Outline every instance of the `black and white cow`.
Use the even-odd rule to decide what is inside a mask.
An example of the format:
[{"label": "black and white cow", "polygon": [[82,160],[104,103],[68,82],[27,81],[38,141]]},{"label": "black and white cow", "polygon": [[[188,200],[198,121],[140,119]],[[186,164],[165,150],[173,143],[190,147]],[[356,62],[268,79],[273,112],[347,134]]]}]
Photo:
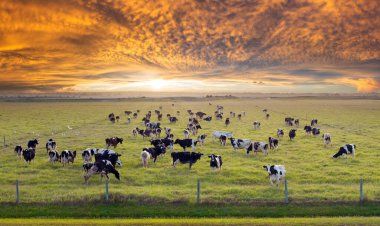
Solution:
[{"label": "black and white cow", "polygon": [[22,146],[18,145],[17,146],[16,145],[14,150],[16,154],[16,156],[20,159],[22,155],[22,150],[23,152]]},{"label": "black and white cow", "polygon": [[152,158],[154,163],[156,162],[158,156],[164,155],[166,152],[166,148],[163,146],[159,146],[157,147],[147,148],[143,148],[142,153],[142,157],[144,152],[144,151],[149,153],[150,154],[150,158]]},{"label": "black and white cow", "polygon": [[131,118],[129,116],[127,119],[127,124],[130,124],[131,122]]},{"label": "black and white cow", "polygon": [[196,150],[196,146],[198,142],[198,141],[191,139],[187,139],[179,140],[181,139],[176,139],[174,143],[174,144],[178,144],[182,147],[185,152],[187,147],[192,147],[193,152],[194,151]]},{"label": "black and white cow", "polygon": [[155,129],[160,128],[160,123],[158,122],[159,123],[150,122],[148,123],[146,123],[146,127],[150,129]]},{"label": "black and white cow", "polygon": [[203,119],[204,121],[208,121],[208,122],[212,121],[212,116],[208,116]]},{"label": "black and white cow", "polygon": [[223,135],[222,134],[219,138],[221,145],[225,146],[227,141],[227,136]]},{"label": "black and white cow", "polygon": [[279,128],[278,130],[277,128],[277,136],[278,138],[282,138],[284,135],[284,131],[283,130]]},{"label": "black and white cow", "polygon": [[289,136],[290,140],[294,140],[294,139],[296,136],[296,129],[291,129],[289,132]]},{"label": "black and white cow", "polygon": [[285,125],[289,126],[293,126],[294,120],[294,118],[290,117],[285,117],[285,118],[284,122],[285,120]]},{"label": "black and white cow", "polygon": [[249,146],[246,150],[246,155],[248,155],[251,150],[254,153],[261,152],[265,155],[269,154],[268,153],[268,144],[265,142],[254,142],[249,145]]},{"label": "black and white cow", "polygon": [[111,173],[115,175],[116,179],[120,180],[120,176],[119,172],[115,169],[111,162],[107,160],[100,160],[93,163],[84,163],[83,165],[84,171],[85,169],[86,174],[84,177],[86,183],[88,183],[89,178],[93,175],[96,174],[101,174],[101,177],[106,176],[107,180],[109,180],[108,174]]},{"label": "black and white cow", "polygon": [[356,149],[356,145],[354,144],[345,144],[345,146],[344,144],[334,156],[333,154],[333,158],[337,158],[342,155],[346,155],[351,154],[353,159],[355,154]]},{"label": "black and white cow", "polygon": [[237,116],[239,120],[241,120],[242,114],[238,114],[238,116]]},{"label": "black and white cow", "polygon": [[323,142],[324,140],[324,145],[326,146],[330,144],[331,144],[331,135],[328,133],[324,133],[322,136]]},{"label": "black and white cow", "polygon": [[195,112],[196,116],[200,118],[201,119],[207,114],[203,112],[196,112],[196,114]]},{"label": "black and white cow", "polygon": [[35,157],[35,152],[36,152],[34,148],[30,148],[23,150],[22,154],[25,161],[30,164],[31,162]]},{"label": "black and white cow", "polygon": [[164,131],[167,137],[168,136],[170,135],[172,131],[171,128],[168,128],[164,127]]},{"label": "black and white cow", "polygon": [[115,137],[110,137],[112,138],[107,138],[105,139],[106,145],[107,148],[111,147],[112,145],[112,147],[116,148],[119,143],[122,144],[123,140],[123,138]]},{"label": "black and white cow", "polygon": [[135,120],[138,116],[138,113],[133,113],[133,117]]},{"label": "black and white cow", "polygon": [[222,158],[220,155],[211,154],[213,155],[208,156],[210,159],[210,169],[217,169],[221,170],[222,168],[222,163],[223,165]]},{"label": "black and white cow", "polygon": [[201,146],[203,146],[206,138],[208,136],[204,134],[201,135],[199,135],[197,139]]},{"label": "black and white cow", "polygon": [[82,152],[82,159],[86,162],[91,162],[92,160],[92,156],[93,156],[98,153],[98,151],[101,149],[92,148],[88,148]]},{"label": "black and white cow", "polygon": [[93,156],[95,156],[95,160],[96,162],[102,160],[107,160],[111,162],[113,166],[116,166],[116,164],[120,166],[121,166],[121,160],[120,162],[119,158],[121,155],[112,150],[105,149],[101,149]]},{"label": "black and white cow", "polygon": [[311,126],[314,126],[318,124],[318,120],[316,119],[312,119],[311,122]]},{"label": "black and white cow", "polygon": [[49,162],[52,163],[59,162],[61,161],[61,157],[58,152],[57,150],[51,150],[48,152],[49,158]]},{"label": "black and white cow", "polygon": [[272,186],[274,185],[273,182],[276,182],[276,186],[278,187],[280,181],[284,178],[286,173],[285,166],[281,165],[266,165],[268,166],[263,166],[264,170],[265,168],[267,172],[269,177],[269,180]]},{"label": "black and white cow", "polygon": [[174,140],[170,139],[164,138],[166,139],[161,139],[151,140],[150,143],[155,147],[163,146],[170,149],[172,152],[173,150],[173,141]]},{"label": "black and white cow", "polygon": [[233,117],[234,118],[236,114],[236,113],[231,111],[230,113],[230,117]]},{"label": "black and white cow", "polygon": [[299,119],[295,119],[295,122],[294,122],[297,128],[298,126],[299,128]]},{"label": "black and white cow", "polygon": [[64,167],[66,164],[73,163],[74,163],[74,160],[76,156],[76,151],[67,150],[63,150],[65,151],[62,151],[61,156],[61,162],[63,165]]},{"label": "black and white cow", "polygon": [[29,140],[27,144],[27,147],[30,148],[36,149],[37,144],[39,144],[37,139],[32,139],[34,140]]},{"label": "black and white cow", "polygon": [[253,124],[254,129],[258,129],[260,126],[260,122],[256,121],[254,121]]},{"label": "black and white cow", "polygon": [[176,123],[178,121],[177,117],[169,117],[169,123],[172,124]]},{"label": "black and white cow", "polygon": [[189,169],[191,169],[192,165],[196,163],[200,159],[203,154],[198,152],[199,153],[193,152],[172,152],[171,155],[174,169],[178,163],[184,164],[189,163]]},{"label": "black and white cow", "polygon": [[307,125],[306,124],[304,128],[305,134],[311,135],[312,131],[312,127]]},{"label": "black and white cow", "polygon": [[225,122],[225,126],[229,126],[230,124],[230,119],[228,118],[226,118]]},{"label": "black and white cow", "polygon": [[191,132],[187,129],[186,129],[182,132],[184,133],[184,137],[185,139],[189,139],[190,135]]},{"label": "black and white cow", "polygon": [[312,134],[315,136],[320,135],[320,129],[318,128],[312,128]]},{"label": "black and white cow", "polygon": [[248,150],[247,149],[252,142],[251,140],[247,139],[242,139],[230,138],[231,144],[233,147],[235,152],[238,149],[244,149]]},{"label": "black and white cow", "polygon": [[49,139],[47,143],[46,144],[46,149],[48,153],[50,150],[56,150],[56,143],[53,139]]},{"label": "black and white cow", "polygon": [[273,137],[269,137],[268,142],[269,140],[269,145],[270,149],[275,149],[277,148],[279,143],[278,139],[272,138]]}]

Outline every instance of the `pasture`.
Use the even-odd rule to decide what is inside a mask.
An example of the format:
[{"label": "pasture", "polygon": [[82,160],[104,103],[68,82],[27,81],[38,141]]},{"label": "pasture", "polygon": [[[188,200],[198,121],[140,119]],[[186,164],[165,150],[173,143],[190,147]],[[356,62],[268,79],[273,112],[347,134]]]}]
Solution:
[{"label": "pasture", "polygon": [[[197,179],[201,182],[201,204],[254,205],[283,203],[284,197],[283,181],[279,187],[271,187],[263,165],[272,164],[285,164],[290,203],[314,203],[359,202],[359,179],[364,178],[364,197],[366,201],[380,201],[380,175],[377,171],[380,163],[379,141],[380,133],[380,105],[378,100],[368,100],[287,98],[289,99],[246,99],[204,100],[187,101],[179,99],[87,101],[2,102],[0,110],[0,135],[6,137],[6,147],[1,150],[0,165],[0,204],[15,202],[15,180],[19,179],[20,189],[20,203],[28,204],[39,203],[91,203],[104,199],[104,181],[98,176],[91,177],[88,185],[84,184],[81,154],[85,148],[105,148],[105,138],[115,136],[124,138],[124,142],[113,150],[121,154],[122,167],[117,167],[122,179],[118,181],[111,175],[109,184],[110,202],[120,203],[124,202],[148,205],[179,204],[195,204]],[[204,147],[197,146],[197,150],[205,155],[189,170],[187,165],[178,165],[175,170],[171,165],[170,151],[164,156],[159,158],[155,164],[151,161],[146,169],[142,167],[140,156],[142,148],[151,146],[148,139],[143,140],[142,136],[132,137],[131,130],[136,127],[144,128],[141,119],[149,109],[153,112],[151,121],[157,122],[157,118],[153,111],[162,106],[163,119],[160,126],[172,128],[175,138],[183,138],[182,130],[186,128],[188,120],[187,110],[202,111],[214,117],[211,122],[200,121],[202,128],[199,133],[208,135]],[[247,138],[256,141],[268,141],[269,136],[276,137],[277,128],[284,129],[285,135],[280,141],[279,147],[276,151],[270,150],[268,156],[250,153],[247,158],[243,149],[234,152],[229,140],[224,148],[216,141],[212,141],[211,131],[228,131],[233,133],[235,138]],[[77,155],[74,164],[64,167],[60,164],[49,164],[45,144],[50,137],[57,141],[57,150],[60,152],[66,149],[77,150]],[[37,138],[39,143],[35,160],[29,165],[22,160],[17,159],[13,149],[16,144],[25,147],[28,139]],[[332,135],[332,146],[324,148],[321,137],[306,136],[303,131],[303,126],[310,123],[311,118],[317,118],[321,133],[328,132]],[[224,116],[229,117],[229,111],[239,113],[244,111],[248,114],[240,120],[231,117],[231,124],[226,128],[223,121],[215,120],[214,113],[217,104],[224,106]],[[350,156],[333,160],[331,156],[337,152],[340,146],[347,143],[357,144],[357,151],[354,159]],[[287,134],[290,128],[284,125],[284,119],[287,115],[301,120],[295,141],[289,141]],[[215,153],[223,156],[223,169],[219,172],[210,171],[208,155]],[[140,113],[137,119],[132,119],[132,124],[126,125],[125,110],[136,111],[138,108]],[[169,124],[165,114],[175,115],[178,109],[181,113],[177,124]],[[112,124],[107,117],[111,111],[122,118],[118,123]],[[261,128],[254,130],[252,124],[256,120],[261,122]],[[264,108],[268,109],[269,119],[265,120]],[[179,146],[174,145],[175,151],[183,151]]]}]

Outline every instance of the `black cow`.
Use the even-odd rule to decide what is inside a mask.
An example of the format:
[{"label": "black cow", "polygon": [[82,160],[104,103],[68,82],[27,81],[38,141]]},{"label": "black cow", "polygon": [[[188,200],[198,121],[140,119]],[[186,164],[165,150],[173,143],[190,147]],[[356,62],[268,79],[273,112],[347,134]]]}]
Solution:
[{"label": "black cow", "polygon": [[212,116],[206,116],[208,117],[204,118],[204,120],[209,122],[212,121]]},{"label": "black cow", "polygon": [[337,158],[342,155],[345,154],[345,155],[352,154],[352,158],[354,158],[355,153],[356,149],[356,145],[354,144],[345,144],[344,146],[340,147],[339,151],[334,155],[333,154],[333,158]]},{"label": "black cow", "polygon": [[16,145],[14,150],[18,158],[21,158],[23,149],[22,150],[22,146],[18,145],[17,147]]},{"label": "black cow", "polygon": [[304,127],[305,133],[310,135],[312,131],[312,127],[307,125]]},{"label": "black cow", "polygon": [[277,139],[270,137],[269,138],[269,143],[270,149],[276,149],[278,147],[278,143],[279,143],[278,139]]},{"label": "black cow", "polygon": [[143,148],[143,152],[145,151],[149,153],[154,162],[155,163],[158,156],[163,155],[166,153],[166,148],[163,146],[157,146],[159,147],[147,148]]},{"label": "black cow", "polygon": [[24,158],[25,161],[30,164],[31,162],[35,157],[35,149],[33,148],[30,148],[23,150],[22,154]]},{"label": "black cow", "polygon": [[39,144],[37,139],[33,139],[35,140],[29,140],[27,146],[29,148],[37,149],[36,148],[37,144]]},{"label": "black cow", "polygon": [[318,128],[312,128],[312,134],[315,136],[320,134],[320,129]]},{"label": "black cow", "polygon": [[187,147],[192,147],[193,151],[195,151],[197,143],[198,143],[198,141],[191,139],[187,139],[179,140],[181,139],[176,139],[174,143],[175,144],[179,144],[184,150],[185,152]]},{"label": "black cow", "polygon": [[98,153],[95,154],[95,160],[96,162],[102,160],[107,160],[111,162],[113,166],[116,166],[116,164],[121,165],[121,163],[119,159],[118,158],[122,155],[115,152],[116,151],[105,149],[101,149],[103,150],[99,150]]},{"label": "black cow", "polygon": [[115,169],[111,162],[107,160],[100,160],[93,163],[84,163],[83,165],[84,171],[85,169],[86,174],[84,177],[86,183],[88,183],[88,180],[92,175],[97,174],[101,174],[101,177],[106,176],[107,180],[109,180],[108,173],[111,173],[115,175],[116,179],[120,180],[120,176],[119,172]]},{"label": "black cow", "polygon": [[219,138],[221,145],[225,146],[227,141],[227,136],[223,135],[222,134]]},{"label": "black cow", "polygon": [[47,143],[46,144],[46,149],[48,153],[50,150],[55,150],[56,148],[56,143],[53,139],[49,139]]},{"label": "black cow", "polygon": [[108,149],[111,145],[112,146],[116,148],[119,143],[122,144],[123,140],[123,138],[113,137],[109,138],[106,138],[106,140],[105,138],[106,146]]},{"label": "black cow", "polygon": [[222,165],[222,157],[219,155],[211,154],[213,155],[208,156],[210,159],[210,168],[216,169],[220,169],[221,171]]},{"label": "black cow", "polygon": [[296,136],[296,129],[291,129],[289,132],[289,136],[290,140],[293,140]]},{"label": "black cow", "polygon": [[171,155],[173,162],[173,167],[175,168],[178,163],[184,164],[189,163],[189,169],[191,169],[192,165],[196,163],[200,159],[203,154],[198,152],[199,153],[193,152],[172,152]]}]

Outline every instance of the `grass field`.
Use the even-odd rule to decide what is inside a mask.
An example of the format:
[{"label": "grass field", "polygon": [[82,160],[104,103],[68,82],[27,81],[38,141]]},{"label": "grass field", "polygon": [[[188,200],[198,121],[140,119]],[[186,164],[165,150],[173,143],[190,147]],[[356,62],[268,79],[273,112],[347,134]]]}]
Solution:
[{"label": "grass field", "polygon": [[[380,160],[378,136],[380,138],[380,100],[330,100],[291,98],[286,99],[236,99],[211,101],[213,105],[209,106],[209,101],[156,100],[152,101],[122,101],[2,102],[0,110],[0,135],[6,137],[7,147],[3,149],[0,161],[0,204],[15,202],[15,180],[18,179],[20,184],[20,202],[25,204],[32,203],[83,203],[101,201],[104,195],[104,182],[97,176],[91,177],[89,185],[84,185],[81,154],[82,150],[89,147],[103,148],[105,137],[116,136],[123,137],[125,141],[114,150],[121,153],[123,166],[118,169],[121,175],[121,181],[111,178],[109,186],[111,203],[127,202],[132,204],[155,205],[173,204],[180,205],[194,204],[196,200],[196,184],[199,177],[201,184],[201,204],[250,205],[258,206],[283,203],[284,197],[283,183],[279,188],[270,186],[267,175],[262,166],[268,164],[282,164],[286,166],[290,203],[353,203],[359,201],[359,180],[363,176],[365,198],[367,202],[380,202],[380,175],[377,171]],[[175,137],[183,138],[182,130],[186,127],[188,115],[185,110],[202,111],[212,115],[217,104],[224,105],[224,113],[247,111],[247,116],[240,121],[236,118],[232,118],[230,127],[226,128],[223,121],[201,122],[203,128],[200,132],[208,135],[205,146],[196,149],[206,155],[189,170],[187,164],[172,169],[170,154],[159,158],[156,164],[150,163],[147,169],[142,168],[140,158],[141,148],[150,146],[148,140],[132,137],[131,130],[137,126],[142,128],[141,119],[145,112],[163,107],[163,114],[175,114],[177,110],[181,111],[180,121],[175,125],[169,125],[167,119],[163,118],[162,127],[172,127]],[[243,150],[234,152],[229,142],[226,148],[211,140],[211,131],[232,131],[235,138],[249,138],[256,141],[267,141],[269,136],[275,136],[277,128],[284,128],[286,135],[289,130],[284,124],[284,116],[292,116],[300,119],[302,128],[298,129],[295,141],[290,142],[287,136],[280,140],[280,147],[275,151],[270,151],[268,156],[256,155],[245,156]],[[74,164],[66,167],[60,164],[50,165],[44,146],[49,137],[57,141],[59,151],[66,149],[76,150],[79,155]],[[13,149],[16,144],[25,145],[30,138],[38,138],[40,143],[38,147],[35,161],[30,165],[16,158]],[[317,118],[322,133],[329,132],[332,136],[332,147],[324,148],[321,137],[305,136],[302,129],[305,124],[309,124],[311,118]],[[333,160],[331,156],[345,143],[356,143],[357,153],[354,160],[350,157]],[[213,153],[223,155],[224,164],[222,172],[210,172],[207,155]],[[124,110],[137,111],[141,111],[139,117],[127,126]],[[112,125],[107,119],[107,115],[112,112],[121,116],[121,122]],[[251,123],[255,120],[261,121],[261,128],[255,131]],[[268,108],[270,118],[266,121],[261,109]],[[175,146],[175,151],[180,151],[179,146]],[[157,121],[154,114],[151,121]]]}]

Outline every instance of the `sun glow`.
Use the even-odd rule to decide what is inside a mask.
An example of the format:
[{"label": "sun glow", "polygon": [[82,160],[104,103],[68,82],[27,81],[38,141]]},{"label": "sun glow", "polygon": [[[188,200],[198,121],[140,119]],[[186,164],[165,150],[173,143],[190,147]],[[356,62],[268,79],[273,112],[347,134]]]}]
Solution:
[{"label": "sun glow", "polygon": [[152,89],[155,90],[161,90],[166,84],[166,82],[165,81],[161,79],[156,79],[158,80],[152,80],[149,82]]}]

